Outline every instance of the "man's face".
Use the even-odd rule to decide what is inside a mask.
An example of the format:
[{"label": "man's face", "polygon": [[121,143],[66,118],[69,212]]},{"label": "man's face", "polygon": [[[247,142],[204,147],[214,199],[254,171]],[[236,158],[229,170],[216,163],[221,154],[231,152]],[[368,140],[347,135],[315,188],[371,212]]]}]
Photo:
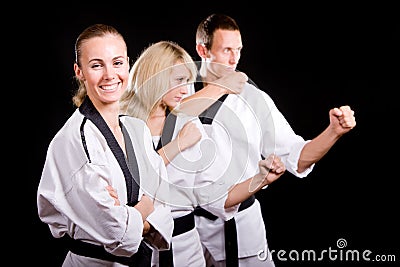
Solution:
[{"label": "man's face", "polygon": [[226,71],[235,71],[241,55],[242,44],[241,35],[239,31],[226,30],[218,29],[214,34],[213,43],[211,49],[207,51],[206,63],[214,63],[212,64],[208,64],[208,69],[218,77],[223,76]]}]

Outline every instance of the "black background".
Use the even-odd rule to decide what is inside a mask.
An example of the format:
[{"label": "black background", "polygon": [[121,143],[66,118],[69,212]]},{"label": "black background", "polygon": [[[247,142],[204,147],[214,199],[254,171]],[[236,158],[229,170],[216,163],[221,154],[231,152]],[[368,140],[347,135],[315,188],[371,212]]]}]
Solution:
[{"label": "black background", "polygon": [[[272,97],[295,131],[306,139],[312,139],[329,124],[328,110],[347,103],[355,111],[357,126],[340,140],[318,164],[308,177],[299,179],[288,173],[257,196],[262,204],[270,249],[290,251],[337,249],[336,242],[340,237],[348,241],[344,250],[371,250],[373,255],[396,255],[397,265],[400,260],[398,240],[399,215],[397,115],[397,92],[400,87],[399,69],[400,55],[400,30],[399,15],[394,6],[357,4],[294,4],[290,3],[254,5],[247,1],[241,4],[226,3],[220,4],[189,2],[182,4],[171,2],[160,5],[155,3],[115,2],[84,4],[78,3],[24,6],[25,13],[18,13],[19,25],[5,42],[12,49],[17,47],[21,73],[15,81],[22,90],[15,91],[14,98],[27,101],[27,109],[17,108],[23,115],[24,137],[21,143],[27,143],[20,155],[28,155],[28,163],[16,168],[18,173],[28,171],[23,177],[29,184],[23,186],[23,204],[13,208],[23,219],[11,219],[18,228],[16,237],[12,239],[13,259],[40,266],[60,266],[66,250],[52,238],[48,227],[37,217],[36,192],[49,142],[74,110],[72,104],[74,45],[76,37],[84,28],[94,23],[108,23],[116,27],[126,38],[129,55],[133,61],[147,45],[160,40],[174,40],[190,53],[195,60],[199,59],[195,50],[195,31],[198,23],[207,15],[217,12],[226,13],[236,19],[241,29],[244,47],[238,69],[245,72],[258,86]],[[324,262],[276,261],[277,267],[290,266],[374,266],[377,262],[330,261],[326,255]],[[395,263],[381,262],[379,266],[395,266]],[[13,193],[17,199],[21,199],[18,191]]]}]

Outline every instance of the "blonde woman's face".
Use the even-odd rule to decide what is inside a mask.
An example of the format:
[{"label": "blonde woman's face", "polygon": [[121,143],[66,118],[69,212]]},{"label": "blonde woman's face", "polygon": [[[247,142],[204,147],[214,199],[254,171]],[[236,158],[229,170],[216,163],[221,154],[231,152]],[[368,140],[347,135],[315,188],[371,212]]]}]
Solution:
[{"label": "blonde woman's face", "polygon": [[101,104],[106,104],[118,102],[127,85],[129,72],[129,64],[125,42],[119,37],[111,35],[107,35],[105,36],[92,38],[83,43],[82,47],[81,68],[75,70],[77,76],[84,81],[88,95],[94,103]]},{"label": "blonde woman's face", "polygon": [[178,63],[172,67],[171,71],[170,80],[170,88],[167,92],[163,97],[163,102],[171,109],[172,109],[179,105],[185,95],[187,95],[189,91],[189,86],[192,86],[192,83],[189,83],[190,79],[190,73],[186,66],[183,64]]}]

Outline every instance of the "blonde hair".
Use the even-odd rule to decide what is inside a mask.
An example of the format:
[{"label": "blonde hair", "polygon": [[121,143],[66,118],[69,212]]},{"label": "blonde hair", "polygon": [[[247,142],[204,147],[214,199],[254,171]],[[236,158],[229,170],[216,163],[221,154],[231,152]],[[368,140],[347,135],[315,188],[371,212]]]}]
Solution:
[{"label": "blonde hair", "polygon": [[142,52],[133,65],[130,71],[128,87],[120,99],[121,113],[140,118],[146,122],[154,107],[159,104],[163,96],[170,88],[170,78],[172,67],[180,62],[186,66],[190,73],[190,82],[194,82],[197,76],[197,68],[191,56],[181,47],[177,44],[171,41],[160,41],[149,46]]}]

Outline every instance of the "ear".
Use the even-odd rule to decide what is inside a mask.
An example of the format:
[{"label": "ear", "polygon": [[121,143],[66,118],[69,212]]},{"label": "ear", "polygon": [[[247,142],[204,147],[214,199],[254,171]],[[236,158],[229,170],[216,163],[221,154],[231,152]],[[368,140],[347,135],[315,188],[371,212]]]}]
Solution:
[{"label": "ear", "polygon": [[78,67],[77,63],[74,63],[74,68],[75,76],[80,80],[84,81],[85,79],[83,75],[82,70]]},{"label": "ear", "polygon": [[207,58],[207,55],[208,51],[204,44],[196,44],[196,50],[198,54],[201,58]]}]

